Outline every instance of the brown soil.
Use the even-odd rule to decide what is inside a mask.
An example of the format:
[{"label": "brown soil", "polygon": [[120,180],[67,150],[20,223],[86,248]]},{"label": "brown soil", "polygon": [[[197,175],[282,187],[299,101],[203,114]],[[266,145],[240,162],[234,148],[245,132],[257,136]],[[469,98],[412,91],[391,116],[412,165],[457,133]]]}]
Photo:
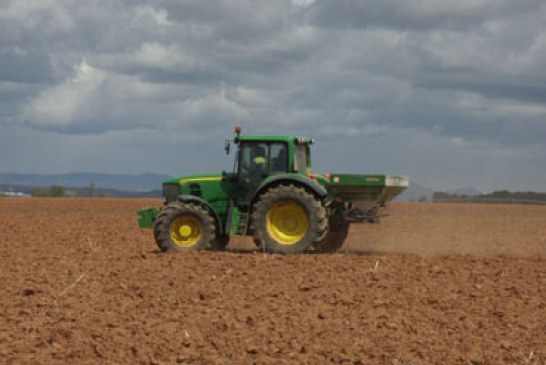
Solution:
[{"label": "brown soil", "polygon": [[135,209],[160,204],[158,200],[86,199],[32,199],[0,199],[0,363],[4,364],[116,364],[172,364],[177,363],[214,364],[546,364],[546,207],[412,204],[394,205],[379,225],[351,226],[351,235],[341,253],[326,255],[266,255],[253,249],[250,240],[238,239],[231,242],[227,253],[163,254],[156,250],[151,231],[137,229]]}]

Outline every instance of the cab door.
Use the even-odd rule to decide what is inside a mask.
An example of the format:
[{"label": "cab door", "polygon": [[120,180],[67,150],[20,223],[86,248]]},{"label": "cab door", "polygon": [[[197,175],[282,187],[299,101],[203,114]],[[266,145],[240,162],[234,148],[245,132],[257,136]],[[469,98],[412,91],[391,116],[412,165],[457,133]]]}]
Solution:
[{"label": "cab door", "polygon": [[276,142],[241,142],[239,151],[238,174],[239,199],[238,204],[241,208],[248,208],[251,201],[256,191],[264,179],[273,174],[287,172],[288,166],[288,156],[286,143]]}]

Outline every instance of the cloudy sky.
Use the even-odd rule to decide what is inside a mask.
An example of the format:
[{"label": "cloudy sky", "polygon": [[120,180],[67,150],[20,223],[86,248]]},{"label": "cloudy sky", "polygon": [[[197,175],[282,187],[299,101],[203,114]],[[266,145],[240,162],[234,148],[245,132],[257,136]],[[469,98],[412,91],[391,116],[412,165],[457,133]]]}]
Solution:
[{"label": "cloudy sky", "polygon": [[151,172],[177,174],[231,169],[233,156],[224,156],[223,140],[232,136],[233,124],[240,123],[247,134],[301,134],[315,138],[314,169],[326,172],[394,173],[408,175],[411,179],[437,190],[473,186],[485,192],[502,189],[546,191],[546,3],[542,0],[273,0],[184,0],[158,1],[0,0],[0,172],[59,173],[78,171],[118,173]]}]

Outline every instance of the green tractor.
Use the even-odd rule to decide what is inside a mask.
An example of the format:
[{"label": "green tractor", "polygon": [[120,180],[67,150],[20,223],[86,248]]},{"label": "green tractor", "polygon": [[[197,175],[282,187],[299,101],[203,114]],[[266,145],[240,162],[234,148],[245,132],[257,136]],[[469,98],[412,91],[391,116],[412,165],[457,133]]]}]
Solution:
[{"label": "green tractor", "polygon": [[232,143],[237,146],[237,150],[234,171],[217,174],[205,174],[177,177],[163,183],[164,206],[139,210],[139,228],[153,228],[155,241],[162,251],[174,251],[223,250],[227,245],[231,236],[251,235],[256,245],[262,250],[275,253],[332,252],[340,248],[347,236],[350,223],[377,222],[379,218],[379,209],[408,187],[408,178],[400,176],[333,174],[317,174],[312,171],[310,148],[314,140],[295,136],[241,136],[241,129],[237,125],[235,139],[226,141],[225,148],[228,154]]}]

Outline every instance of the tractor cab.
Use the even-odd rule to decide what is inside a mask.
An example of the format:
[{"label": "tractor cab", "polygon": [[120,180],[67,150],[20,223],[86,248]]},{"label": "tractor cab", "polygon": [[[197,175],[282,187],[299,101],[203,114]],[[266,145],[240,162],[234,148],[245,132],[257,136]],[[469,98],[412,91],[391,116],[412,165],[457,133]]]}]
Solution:
[{"label": "tractor cab", "polygon": [[243,207],[248,206],[260,186],[266,179],[285,174],[302,174],[306,175],[311,172],[311,161],[309,151],[309,145],[313,140],[292,136],[240,136],[241,129],[237,126],[235,131],[237,135],[234,140],[226,142],[226,153],[230,151],[229,144],[232,142],[238,146],[237,154],[235,158],[235,171],[231,176],[236,182],[236,189],[239,197],[238,204]]}]

